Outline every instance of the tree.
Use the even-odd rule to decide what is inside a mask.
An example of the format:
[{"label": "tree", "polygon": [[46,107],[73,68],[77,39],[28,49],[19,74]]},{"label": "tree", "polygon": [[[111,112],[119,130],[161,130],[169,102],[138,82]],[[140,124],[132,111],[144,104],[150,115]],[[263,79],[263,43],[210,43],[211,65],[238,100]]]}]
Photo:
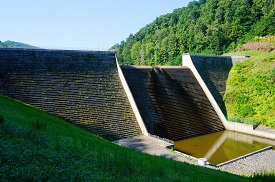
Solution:
[{"label": "tree", "polygon": [[220,54],[229,49],[236,47],[239,43],[253,39],[255,36],[274,35],[275,31],[274,23],[275,19],[274,0],[200,0],[190,2],[187,7],[180,8],[171,13],[159,17],[150,24],[147,25],[134,35],[130,35],[126,40],[119,45],[115,45],[119,59],[125,64],[134,64],[161,65],[171,63],[179,58],[181,54],[185,52],[210,53]]}]

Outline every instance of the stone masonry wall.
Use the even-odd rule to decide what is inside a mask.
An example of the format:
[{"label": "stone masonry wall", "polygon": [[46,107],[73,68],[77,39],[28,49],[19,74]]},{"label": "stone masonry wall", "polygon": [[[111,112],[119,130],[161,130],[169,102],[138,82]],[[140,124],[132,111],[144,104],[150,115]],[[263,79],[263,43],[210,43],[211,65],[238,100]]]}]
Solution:
[{"label": "stone masonry wall", "polygon": [[19,100],[63,118],[68,121],[86,128],[95,133],[112,140],[133,136],[141,133],[125,93],[120,82],[115,62],[115,56],[113,52],[54,50],[49,50],[7,49],[0,49],[0,93]]}]

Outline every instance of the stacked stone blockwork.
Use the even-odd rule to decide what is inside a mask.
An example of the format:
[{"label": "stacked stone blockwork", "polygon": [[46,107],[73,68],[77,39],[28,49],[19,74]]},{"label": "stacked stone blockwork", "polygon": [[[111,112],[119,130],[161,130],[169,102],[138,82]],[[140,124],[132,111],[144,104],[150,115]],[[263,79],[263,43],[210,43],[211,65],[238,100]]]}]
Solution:
[{"label": "stacked stone blockwork", "polygon": [[215,132],[224,130],[225,129],[222,123],[208,99],[198,82],[189,68],[185,67],[122,67],[123,72],[138,107],[141,115],[149,133],[164,138],[174,141],[182,140]]},{"label": "stacked stone blockwork", "polygon": [[112,52],[84,51],[62,50],[42,50],[14,49],[0,49],[0,93],[19,100],[63,118],[68,121],[86,128],[95,133],[112,140],[129,137],[140,134],[141,132],[119,79],[115,61],[115,54]]}]

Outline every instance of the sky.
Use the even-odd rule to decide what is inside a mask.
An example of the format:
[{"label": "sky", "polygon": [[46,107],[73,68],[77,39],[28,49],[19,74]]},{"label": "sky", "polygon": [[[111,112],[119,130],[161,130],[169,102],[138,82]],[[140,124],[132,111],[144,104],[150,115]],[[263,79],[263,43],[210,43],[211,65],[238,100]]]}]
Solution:
[{"label": "sky", "polygon": [[0,0],[0,9],[1,13],[0,20],[0,41],[10,40],[25,43],[44,48],[92,49],[97,50],[106,50],[115,44],[125,40],[131,34],[135,34],[143,27],[152,22],[158,17],[165,14],[170,13],[179,8],[186,7],[191,0],[42,0]]}]

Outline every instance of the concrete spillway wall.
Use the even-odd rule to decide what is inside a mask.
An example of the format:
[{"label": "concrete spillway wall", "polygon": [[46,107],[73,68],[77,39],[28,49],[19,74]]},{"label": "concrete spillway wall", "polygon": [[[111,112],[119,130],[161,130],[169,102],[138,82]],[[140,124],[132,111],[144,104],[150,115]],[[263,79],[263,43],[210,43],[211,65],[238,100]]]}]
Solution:
[{"label": "concrete spillway wall", "polygon": [[140,129],[120,81],[116,65],[115,55],[113,52],[53,50],[38,50],[16,49],[0,49],[0,93],[22,101],[36,107],[49,112],[75,124],[81,125],[89,130],[102,136],[113,140],[133,136],[141,133]]},{"label": "concrete spillway wall", "polygon": [[226,90],[226,82],[228,78],[229,73],[232,67],[235,63],[243,61],[247,59],[247,57],[245,56],[215,56],[193,55],[184,55],[183,58],[183,66],[188,66],[185,61],[185,57],[190,57],[191,60],[195,68],[204,82],[222,111],[225,115],[227,115],[225,105],[223,101],[223,97]]},{"label": "concrete spillway wall", "polygon": [[[223,95],[226,89],[226,83],[230,70],[235,63],[243,61],[248,58],[245,56],[238,56],[234,57],[228,56],[211,56],[191,55],[187,54],[182,57],[182,61],[183,66],[186,66],[191,69],[196,79],[206,95],[209,101],[215,110],[215,111],[219,117],[226,129],[238,131],[238,129],[232,129],[237,127],[226,120],[225,115],[227,115],[225,105],[223,101]],[[241,128],[240,126],[236,128]]]},{"label": "concrete spillway wall", "polygon": [[186,67],[121,67],[124,75],[128,84],[145,125],[149,134],[154,135],[174,141],[177,141],[198,136],[220,131],[225,129],[222,123],[205,94],[190,69]]}]

